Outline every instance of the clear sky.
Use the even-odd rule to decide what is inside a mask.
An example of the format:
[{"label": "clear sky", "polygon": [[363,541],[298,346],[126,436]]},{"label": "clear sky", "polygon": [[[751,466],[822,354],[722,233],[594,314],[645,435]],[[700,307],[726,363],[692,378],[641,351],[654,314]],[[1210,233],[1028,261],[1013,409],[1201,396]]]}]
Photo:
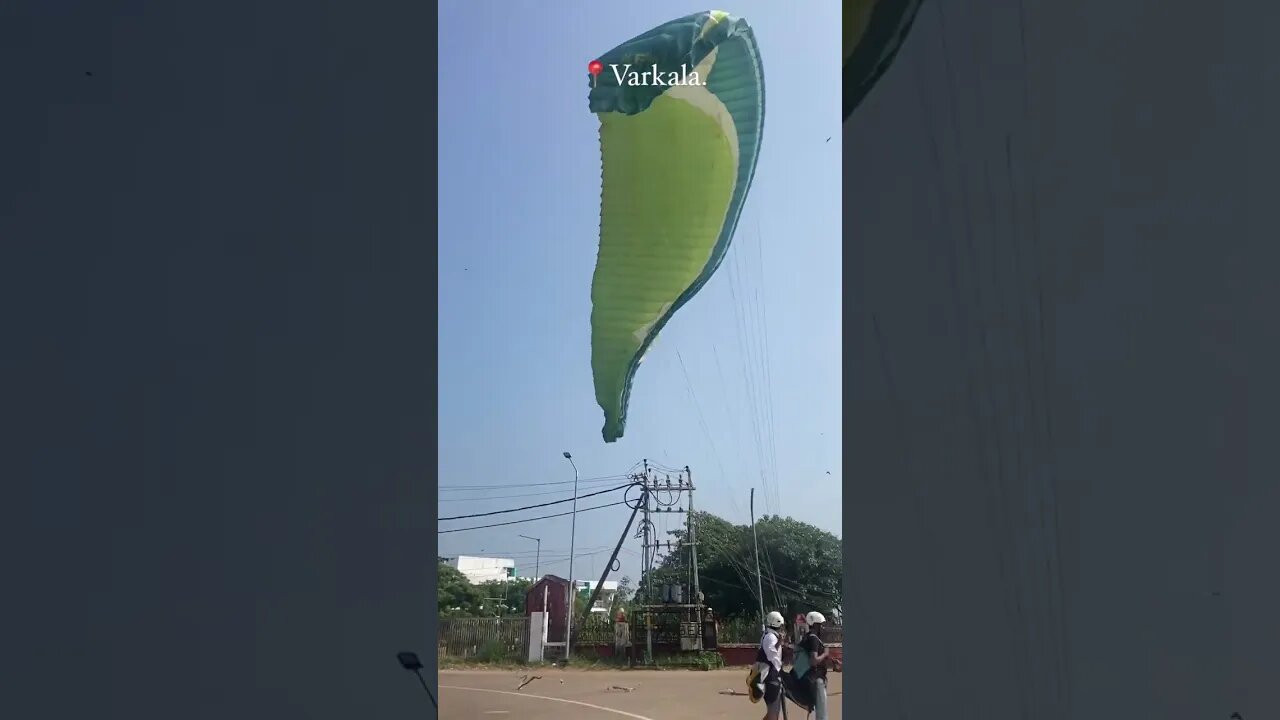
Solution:
[{"label": "clear sky", "polygon": [[[690,466],[696,486],[695,507],[746,523],[750,488],[756,487],[756,512],[786,514],[841,534],[841,276],[840,5],[836,2],[752,0],[716,8],[669,2],[632,3],[447,0],[440,5],[439,244],[439,470],[441,517],[485,512],[568,498],[571,485],[477,488],[572,481],[573,471],[561,452],[570,451],[584,479],[624,474],[644,457],[671,467]],[[595,401],[590,364],[590,288],[598,241],[600,165],[596,117],[587,109],[588,61],[661,22],[706,9],[723,9],[746,19],[756,32],[765,72],[766,120],[759,165],[730,254],[708,285],[671,320],[650,350],[635,377],[624,438],[611,445],[601,440],[602,413]],[[571,522],[567,516],[496,528],[440,534],[440,555],[481,554],[516,558],[521,575],[533,575],[535,544],[519,534],[542,538],[542,573],[567,574]],[[597,578],[631,511],[617,507],[578,514],[576,576]],[[537,510],[441,523],[440,530],[566,512],[569,502]],[[620,574],[639,575],[639,540],[626,540]],[[616,493],[579,500],[579,509],[622,499]],[[580,494],[614,485],[585,483]]]}]

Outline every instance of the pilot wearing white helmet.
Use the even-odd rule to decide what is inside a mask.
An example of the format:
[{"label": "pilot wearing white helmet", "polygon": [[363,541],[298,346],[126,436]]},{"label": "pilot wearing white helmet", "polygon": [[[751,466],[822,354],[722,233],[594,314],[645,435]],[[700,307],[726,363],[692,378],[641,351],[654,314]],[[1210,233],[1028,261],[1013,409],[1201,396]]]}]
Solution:
[{"label": "pilot wearing white helmet", "polygon": [[821,637],[821,629],[826,620],[822,613],[815,611],[806,614],[807,633],[799,645],[799,650],[807,654],[808,666],[805,677],[810,683],[814,700],[814,720],[828,720],[827,709],[827,665],[832,659]]},{"label": "pilot wearing white helmet", "polygon": [[765,720],[778,720],[782,704],[782,629],[785,623],[782,615],[776,611],[772,611],[765,617],[765,628],[757,654],[756,663],[758,678],[757,686],[762,694],[766,707]]}]

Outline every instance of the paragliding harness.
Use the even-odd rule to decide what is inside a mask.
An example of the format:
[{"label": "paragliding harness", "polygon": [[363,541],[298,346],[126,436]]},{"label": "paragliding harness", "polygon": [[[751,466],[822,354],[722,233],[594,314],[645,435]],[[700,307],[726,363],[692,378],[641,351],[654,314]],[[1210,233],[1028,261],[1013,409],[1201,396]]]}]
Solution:
[{"label": "paragliding harness", "polygon": [[811,680],[806,677],[797,676],[795,668],[788,670],[781,675],[784,697],[809,714],[813,712],[815,701],[813,686]]},{"label": "paragliding harness", "polygon": [[801,643],[793,644],[792,649],[795,660],[791,669],[782,674],[782,682],[784,697],[805,711],[807,715],[812,715],[816,702],[811,661],[808,651],[804,648],[802,639]]},{"label": "paragliding harness", "polygon": [[[786,717],[786,700],[789,700],[808,715],[812,714],[815,704],[813,679],[809,672],[811,668],[809,655],[799,642],[791,647],[795,660],[792,667],[781,672],[771,672],[764,684],[780,684],[783,701],[781,706],[782,716]],[[748,696],[752,703],[759,703],[765,694],[761,689],[761,664],[769,665],[763,653],[763,642],[757,654],[757,662],[751,666],[746,680]]]},{"label": "paragliding harness", "polygon": [[[765,654],[763,646],[763,635],[756,656],[756,661],[750,668],[747,679],[748,696],[752,703],[757,703],[764,697],[770,686],[774,687],[779,693],[785,694],[784,679],[787,673],[776,670]],[[774,635],[781,644],[781,634],[771,629],[766,629],[764,633]],[[768,674],[762,677],[762,668]],[[785,716],[785,701],[783,712]]]}]

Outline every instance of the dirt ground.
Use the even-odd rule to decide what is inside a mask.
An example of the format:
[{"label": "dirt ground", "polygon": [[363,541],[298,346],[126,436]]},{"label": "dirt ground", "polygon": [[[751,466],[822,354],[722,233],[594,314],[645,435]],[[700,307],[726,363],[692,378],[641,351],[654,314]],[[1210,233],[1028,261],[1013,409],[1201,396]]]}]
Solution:
[{"label": "dirt ground", "polygon": [[[717,718],[763,718],[764,704],[753,704],[745,695],[720,695],[721,690],[745,691],[746,668],[707,671],[683,670],[580,670],[551,668],[528,670],[444,670],[439,673],[440,720],[506,719],[515,720],[618,720],[623,717],[637,720],[707,720]],[[842,673],[829,674],[829,716],[840,717],[842,696]],[[787,720],[805,720],[804,712],[789,704]],[[517,690],[526,675],[542,676]]]}]

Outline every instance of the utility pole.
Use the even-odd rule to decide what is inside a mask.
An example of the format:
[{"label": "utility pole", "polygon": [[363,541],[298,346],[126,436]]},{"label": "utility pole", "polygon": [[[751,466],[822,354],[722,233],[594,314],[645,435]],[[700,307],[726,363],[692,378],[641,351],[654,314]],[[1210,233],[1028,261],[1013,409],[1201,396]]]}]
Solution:
[{"label": "utility pole", "polygon": [[642,568],[645,602],[644,620],[646,636],[645,664],[651,663],[653,659],[652,642],[652,615],[649,607],[654,603],[652,591],[652,559],[651,552],[656,552],[656,538],[652,537],[651,532],[652,524],[650,518],[651,511],[649,467],[646,458],[643,462],[643,476],[642,509],[643,517],[642,528],[643,532],[642,545]]},{"label": "utility pole", "polygon": [[584,609],[583,621],[585,625],[585,618],[602,592],[603,587],[616,560],[619,552],[628,535],[640,508],[638,504],[634,509],[622,534],[608,562],[604,571],[591,594]]},{"label": "utility pole", "polygon": [[486,601],[494,601],[495,617],[501,617],[503,610],[508,607],[505,602],[506,598],[492,597],[482,598]]},{"label": "utility pole", "polygon": [[694,517],[693,500],[693,486],[690,467],[685,466],[685,473],[688,484],[689,495],[687,519],[687,530],[688,540],[691,548],[692,583],[694,603],[699,606],[696,613],[696,619],[701,628],[702,614],[701,616],[702,595],[700,591],[696,535],[696,521]]},{"label": "utility pole", "polygon": [[535,570],[534,582],[541,579],[540,570],[540,539],[525,535],[518,535],[522,538],[533,540],[537,543],[536,549]]},{"label": "utility pole", "polygon": [[763,634],[765,628],[764,623],[765,616],[763,599],[762,580],[761,582],[758,538],[754,514],[754,488],[752,488],[750,494],[750,503],[749,505],[754,548],[758,590],[758,596],[761,624],[762,622],[761,631]]},{"label": "utility pole", "polygon": [[[690,651],[702,647],[702,615],[703,607],[696,547],[697,537],[696,520],[693,516],[693,486],[690,469],[686,466],[673,484],[670,475],[665,475],[665,481],[656,476],[646,460],[641,478],[644,491],[641,499],[643,548],[643,585],[645,600],[642,610],[645,618],[646,636],[646,663],[652,662],[653,629],[655,612],[662,618],[675,615],[682,650]],[[674,569],[678,568],[682,575],[675,575],[684,582],[663,588],[661,601],[654,595],[652,578],[657,551],[663,544],[651,519],[652,513],[685,513],[685,531],[681,542],[675,543],[674,554],[667,556]],[[681,494],[689,495],[687,509],[681,507]],[[672,551],[673,542],[666,542],[667,551]],[[690,555],[683,555],[687,547]]]},{"label": "utility pole", "polygon": [[569,563],[569,595],[567,607],[567,613],[565,659],[571,659],[571,640],[572,624],[576,603],[577,591],[573,568],[576,536],[576,510],[578,491],[579,474],[571,454],[565,450],[562,455],[570,462],[574,472],[574,487],[571,532],[571,543]]}]

